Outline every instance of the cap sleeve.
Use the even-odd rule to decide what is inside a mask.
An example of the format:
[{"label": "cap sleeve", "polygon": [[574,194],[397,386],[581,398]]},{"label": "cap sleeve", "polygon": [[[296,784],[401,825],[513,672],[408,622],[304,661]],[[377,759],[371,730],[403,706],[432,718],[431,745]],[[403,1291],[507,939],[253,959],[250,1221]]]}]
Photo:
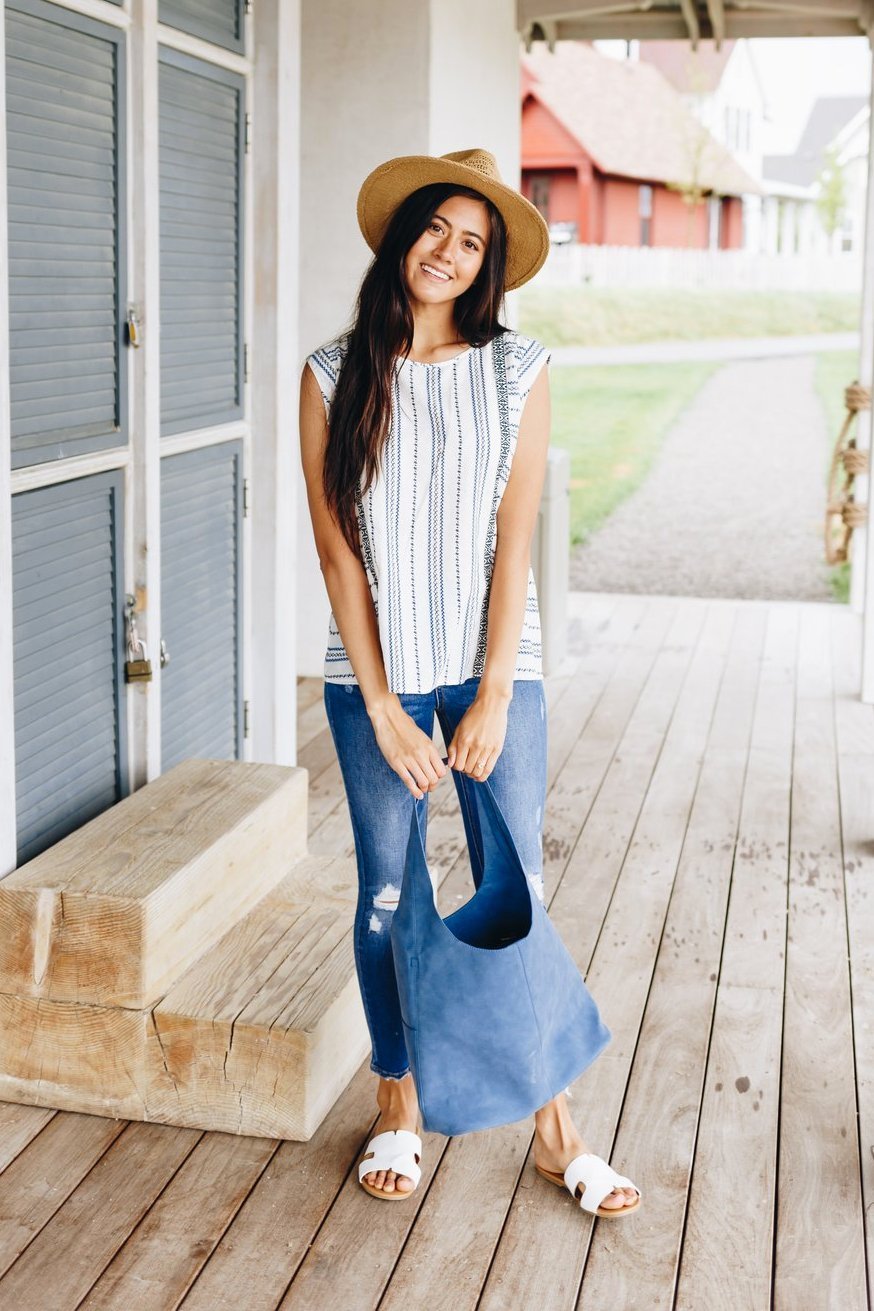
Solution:
[{"label": "cap sleeve", "polygon": [[331,403],[348,345],[348,336],[345,335],[319,347],[305,358],[310,366],[318,383],[325,404],[326,414],[329,413]]},{"label": "cap sleeve", "polygon": [[515,331],[512,335],[511,364],[509,372],[509,386],[512,416],[516,429],[518,427],[527,397],[538,375],[551,356],[551,350],[536,339]]}]

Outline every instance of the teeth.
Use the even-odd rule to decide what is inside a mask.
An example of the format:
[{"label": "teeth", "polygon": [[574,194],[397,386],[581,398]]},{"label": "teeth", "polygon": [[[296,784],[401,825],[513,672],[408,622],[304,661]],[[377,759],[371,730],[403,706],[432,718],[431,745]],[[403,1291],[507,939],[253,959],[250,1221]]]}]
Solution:
[{"label": "teeth", "polygon": [[445,280],[449,280],[448,276],[440,271],[435,269],[431,266],[423,263],[422,266],[425,269],[439,277],[443,278]]}]

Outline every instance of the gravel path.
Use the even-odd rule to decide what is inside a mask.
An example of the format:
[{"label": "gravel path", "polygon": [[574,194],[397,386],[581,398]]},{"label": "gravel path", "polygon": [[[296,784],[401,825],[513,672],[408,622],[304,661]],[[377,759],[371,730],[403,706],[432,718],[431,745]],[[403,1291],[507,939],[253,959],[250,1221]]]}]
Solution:
[{"label": "gravel path", "polygon": [[716,360],[757,359],[766,357],[799,355],[832,351],[858,350],[859,332],[756,338],[707,338],[699,340],[674,340],[589,347],[569,346],[552,348],[551,366],[665,362],[675,362],[687,360]]},{"label": "gravel path", "polygon": [[802,356],[728,363],[719,369],[679,415],[642,485],[620,505],[588,542],[571,550],[570,588],[583,590],[768,599],[834,600],[823,553],[824,469],[833,434],[827,434],[822,406],[814,389],[814,357]]}]

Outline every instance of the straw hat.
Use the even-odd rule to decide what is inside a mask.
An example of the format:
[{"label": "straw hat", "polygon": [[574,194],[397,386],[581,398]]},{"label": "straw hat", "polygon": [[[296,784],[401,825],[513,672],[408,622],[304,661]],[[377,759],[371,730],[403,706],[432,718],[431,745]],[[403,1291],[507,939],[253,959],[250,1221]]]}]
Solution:
[{"label": "straw hat", "polygon": [[502,181],[494,155],[485,149],[476,148],[449,153],[441,156],[413,155],[392,158],[372,170],[360,188],[357,204],[358,222],[368,246],[376,253],[390,218],[399,203],[419,187],[436,182],[451,182],[474,188],[494,203],[504,218],[507,230],[507,261],[505,291],[515,289],[533,277],[545,262],[549,249],[549,230],[546,222],[536,207],[520,193]]}]

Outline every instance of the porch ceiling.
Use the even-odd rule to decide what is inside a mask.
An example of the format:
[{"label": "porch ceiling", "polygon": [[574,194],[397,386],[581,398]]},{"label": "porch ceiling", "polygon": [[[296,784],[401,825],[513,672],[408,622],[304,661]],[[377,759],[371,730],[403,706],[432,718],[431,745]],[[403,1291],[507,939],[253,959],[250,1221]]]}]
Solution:
[{"label": "porch ceiling", "polygon": [[718,45],[723,38],[757,37],[854,36],[868,34],[874,26],[874,0],[517,0],[517,25],[528,47],[534,39],[620,39],[689,39],[694,49],[700,38],[714,38]]}]

